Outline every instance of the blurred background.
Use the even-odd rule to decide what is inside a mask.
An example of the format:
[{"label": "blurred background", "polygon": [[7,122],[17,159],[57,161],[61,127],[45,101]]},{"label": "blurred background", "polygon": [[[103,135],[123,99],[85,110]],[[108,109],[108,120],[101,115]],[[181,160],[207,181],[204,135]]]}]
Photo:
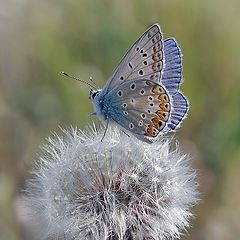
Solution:
[{"label": "blurred background", "polygon": [[87,81],[90,75],[99,86],[103,86],[118,62],[135,40],[152,24],[158,22],[161,26],[165,38],[174,36],[180,45],[184,55],[184,83],[181,88],[189,99],[191,107],[188,117],[176,135],[184,152],[191,154],[194,166],[198,172],[202,202],[193,209],[195,217],[192,221],[192,227],[183,239],[188,240],[240,240],[240,87],[240,0],[234,0],[181,0],[132,0],[101,0],[0,0],[0,240],[31,240],[31,232],[22,213],[20,201],[26,179],[31,177],[30,172],[33,161],[40,154],[39,145],[43,144],[52,131],[61,132],[59,126],[66,127],[72,126],[85,127],[89,121],[89,115],[93,109],[88,97],[89,93],[88,87],[62,76],[59,71],[66,71]]}]

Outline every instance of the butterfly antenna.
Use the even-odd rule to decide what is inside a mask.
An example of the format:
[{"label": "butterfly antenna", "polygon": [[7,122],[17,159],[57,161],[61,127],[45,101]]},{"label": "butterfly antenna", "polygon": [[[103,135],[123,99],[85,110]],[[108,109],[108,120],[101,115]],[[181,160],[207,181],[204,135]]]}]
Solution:
[{"label": "butterfly antenna", "polygon": [[76,77],[72,76],[69,74],[65,72],[61,71],[62,74],[68,77],[81,82],[86,84],[87,85],[91,87],[95,90],[97,89],[97,88],[88,82],[87,82]]},{"label": "butterfly antenna", "polygon": [[92,77],[90,75],[89,79],[96,87],[97,88],[98,88],[97,84],[94,82]]}]

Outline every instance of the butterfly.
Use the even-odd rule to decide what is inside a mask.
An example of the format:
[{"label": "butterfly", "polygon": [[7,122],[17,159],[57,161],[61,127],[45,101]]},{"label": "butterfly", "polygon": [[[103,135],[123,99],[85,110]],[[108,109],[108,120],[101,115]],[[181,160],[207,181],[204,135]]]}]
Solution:
[{"label": "butterfly", "polygon": [[179,127],[186,116],[189,109],[188,100],[179,89],[183,81],[182,74],[182,55],[179,46],[174,38],[164,39],[159,24],[155,24],[148,28],[143,34],[133,45],[124,56],[108,80],[103,89],[90,90],[90,98],[93,104],[95,112],[93,113],[100,119],[106,122],[105,134],[109,123],[115,124],[121,127],[124,132],[129,132],[139,139],[146,142],[151,143],[157,140],[163,134],[174,131]]}]

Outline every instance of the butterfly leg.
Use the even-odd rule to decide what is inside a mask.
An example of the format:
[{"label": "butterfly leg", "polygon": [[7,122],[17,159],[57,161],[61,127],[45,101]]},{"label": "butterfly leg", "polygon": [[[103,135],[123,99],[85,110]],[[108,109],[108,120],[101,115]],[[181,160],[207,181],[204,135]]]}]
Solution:
[{"label": "butterfly leg", "polygon": [[131,136],[124,131],[123,129],[122,131],[126,136],[130,137]]},{"label": "butterfly leg", "polygon": [[96,116],[96,112],[92,112],[89,116],[90,121],[94,122],[93,121],[92,116]]},{"label": "butterfly leg", "polygon": [[103,140],[106,134],[108,128],[109,122],[109,118],[107,118],[106,123],[106,125],[103,136],[101,140],[102,143],[103,141]]}]

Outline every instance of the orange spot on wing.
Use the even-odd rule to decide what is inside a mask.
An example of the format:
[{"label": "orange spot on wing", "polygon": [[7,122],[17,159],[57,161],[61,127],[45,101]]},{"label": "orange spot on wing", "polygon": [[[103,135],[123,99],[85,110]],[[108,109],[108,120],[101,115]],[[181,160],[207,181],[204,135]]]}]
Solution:
[{"label": "orange spot on wing", "polygon": [[168,115],[166,112],[159,110],[155,113],[158,115],[161,120],[167,120],[165,119],[169,116]]},{"label": "orange spot on wing", "polygon": [[153,134],[153,127],[154,126],[150,125],[149,126],[147,129],[147,134],[150,136],[154,135]]},{"label": "orange spot on wing", "polygon": [[158,106],[164,111],[170,111],[170,104],[168,103],[162,103]]},{"label": "orange spot on wing", "polygon": [[[152,88],[152,91],[154,94],[158,94],[165,93],[164,89],[160,86],[156,86]],[[161,96],[160,94],[159,98]]]},{"label": "orange spot on wing", "polygon": [[146,136],[151,137],[156,137],[158,135],[159,131],[159,130],[152,125],[148,125],[147,130],[147,132],[145,134]]},{"label": "orange spot on wing", "polygon": [[163,94],[159,95],[158,99],[162,101],[163,102],[168,102],[169,100],[168,96],[166,95],[168,94]]},{"label": "orange spot on wing", "polygon": [[163,92],[163,88],[162,88],[158,86],[154,87],[153,87],[152,91],[154,94],[158,94],[162,92]]},{"label": "orange spot on wing", "polygon": [[162,122],[157,118],[152,118],[152,121],[155,126],[159,128],[162,124]]},{"label": "orange spot on wing", "polygon": [[148,79],[146,82],[146,85],[151,86],[151,83]]},{"label": "orange spot on wing", "polygon": [[160,87],[156,86],[152,88],[152,92],[155,94],[159,93],[159,88]]}]

